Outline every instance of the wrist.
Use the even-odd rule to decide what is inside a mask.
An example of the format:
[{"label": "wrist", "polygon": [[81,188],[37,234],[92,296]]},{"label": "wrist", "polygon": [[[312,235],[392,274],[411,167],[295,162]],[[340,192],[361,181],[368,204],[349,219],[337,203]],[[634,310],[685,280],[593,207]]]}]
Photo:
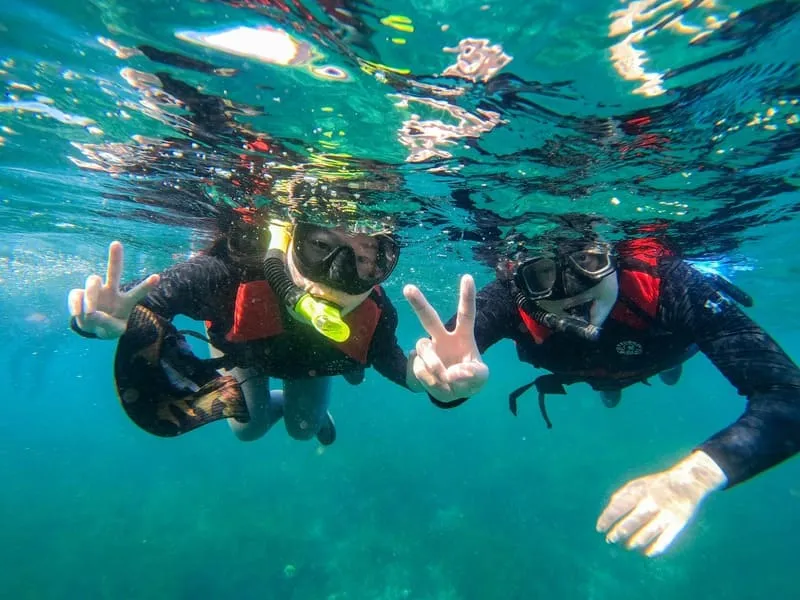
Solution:
[{"label": "wrist", "polygon": [[714,460],[707,454],[700,450],[696,450],[674,467],[676,471],[685,475],[695,482],[707,493],[720,489],[726,486],[728,482],[727,477],[724,472]]},{"label": "wrist", "polygon": [[94,333],[83,330],[78,324],[77,317],[73,316],[70,320],[70,329],[77,334],[82,337],[89,339],[99,339],[99,337]]}]

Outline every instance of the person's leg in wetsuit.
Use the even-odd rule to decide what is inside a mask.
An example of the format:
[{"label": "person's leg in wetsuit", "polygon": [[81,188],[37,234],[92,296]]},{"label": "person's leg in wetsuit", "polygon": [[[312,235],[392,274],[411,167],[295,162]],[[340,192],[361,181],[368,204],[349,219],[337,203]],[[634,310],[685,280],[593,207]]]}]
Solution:
[{"label": "person's leg in wetsuit", "polygon": [[287,431],[292,438],[300,440],[306,440],[316,436],[320,443],[324,445],[330,445],[335,441],[336,433],[334,422],[328,410],[330,402],[330,377],[315,377],[292,380],[284,380],[283,413],[285,424]]},{"label": "person's leg in wetsuit", "polygon": [[661,381],[667,385],[672,386],[676,384],[679,380],[682,374],[682,363],[659,373],[659,377]]},{"label": "person's leg in wetsuit", "polygon": [[328,410],[330,399],[330,378],[320,377],[295,380],[284,380],[284,390],[269,390],[269,377],[253,369],[235,368],[229,372],[239,381],[250,416],[249,422],[241,422],[234,419],[227,420],[231,429],[240,441],[253,441],[260,438],[283,416],[287,431],[292,438],[299,440],[308,440],[315,436],[322,445],[330,445],[335,441],[336,433],[334,422]]},{"label": "person's leg in wetsuit", "polygon": [[229,371],[237,380],[244,396],[250,418],[248,422],[242,422],[235,419],[228,419],[229,426],[238,439],[242,441],[253,441],[262,437],[283,415],[283,392],[279,390],[269,391],[269,377],[253,368],[236,368]]}]

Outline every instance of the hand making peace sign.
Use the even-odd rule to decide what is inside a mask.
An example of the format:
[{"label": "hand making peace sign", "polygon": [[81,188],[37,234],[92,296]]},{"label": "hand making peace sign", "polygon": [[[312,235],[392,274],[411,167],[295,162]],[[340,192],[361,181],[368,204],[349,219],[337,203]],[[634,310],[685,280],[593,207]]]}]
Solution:
[{"label": "hand making peace sign", "polygon": [[438,314],[416,286],[408,285],[404,288],[404,294],[430,338],[421,338],[416,345],[416,354],[411,357],[415,377],[433,397],[442,402],[450,402],[476,394],[488,380],[489,369],[482,360],[474,336],[474,327],[476,311],[476,290],[473,278],[466,274],[461,280],[456,326],[452,332],[446,330]]},{"label": "hand making peace sign", "polygon": [[106,280],[104,284],[99,275],[91,275],[87,278],[84,289],[72,289],[68,297],[68,306],[72,317],[76,319],[77,326],[83,331],[103,339],[112,339],[120,337],[127,329],[127,322],[134,307],[149,294],[158,283],[160,278],[157,274],[151,275],[127,292],[120,292],[120,283],[123,266],[123,246],[119,241],[110,243]]}]

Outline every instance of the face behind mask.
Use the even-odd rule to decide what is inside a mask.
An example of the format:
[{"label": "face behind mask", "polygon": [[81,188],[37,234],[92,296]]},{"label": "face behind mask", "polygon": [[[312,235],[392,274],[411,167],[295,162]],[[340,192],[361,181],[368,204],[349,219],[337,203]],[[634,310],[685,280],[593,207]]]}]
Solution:
[{"label": "face behind mask", "polygon": [[373,234],[351,233],[336,227],[324,227],[306,223],[298,223],[293,230],[291,254],[295,269],[307,280],[317,282],[327,287],[352,295],[361,295],[387,279],[396,265],[399,255],[399,245],[391,234],[382,232]]},{"label": "face behind mask", "polygon": [[321,283],[315,282],[303,276],[298,269],[294,261],[292,253],[287,256],[287,265],[289,272],[294,284],[313,296],[326,301],[340,308],[342,316],[347,314],[359,306],[370,295],[371,290],[358,294],[349,294]]}]

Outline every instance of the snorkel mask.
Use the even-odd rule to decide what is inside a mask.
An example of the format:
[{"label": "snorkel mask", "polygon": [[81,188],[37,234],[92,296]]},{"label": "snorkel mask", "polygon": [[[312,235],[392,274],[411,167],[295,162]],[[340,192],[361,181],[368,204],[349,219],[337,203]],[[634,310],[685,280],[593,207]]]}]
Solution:
[{"label": "snorkel mask", "polygon": [[287,269],[287,255],[291,252],[292,265],[302,278],[348,295],[365,294],[388,277],[396,265],[399,254],[399,247],[394,238],[385,233],[370,235],[358,233],[348,233],[344,228],[327,228],[306,223],[298,223],[293,228],[285,222],[270,223],[270,243],[264,263],[264,270],[267,281],[282,302],[302,320],[309,323],[324,336],[337,342],[343,342],[350,338],[350,328],[343,319],[340,307],[314,295],[296,284]]},{"label": "snorkel mask", "polygon": [[514,277],[514,282],[517,289],[517,302],[537,321],[553,330],[569,332],[589,340],[596,340],[600,332],[600,327],[610,313],[617,299],[618,289],[617,277],[608,277],[616,272],[617,266],[609,245],[599,241],[571,241],[561,244],[555,252],[542,254],[522,263],[517,267]]},{"label": "snorkel mask", "polygon": [[399,255],[399,245],[391,235],[384,232],[371,234],[348,231],[341,227],[329,228],[301,222],[295,226],[292,239],[292,253],[293,263],[301,275],[307,279],[345,293],[355,295],[363,294],[387,279],[396,266]]}]

